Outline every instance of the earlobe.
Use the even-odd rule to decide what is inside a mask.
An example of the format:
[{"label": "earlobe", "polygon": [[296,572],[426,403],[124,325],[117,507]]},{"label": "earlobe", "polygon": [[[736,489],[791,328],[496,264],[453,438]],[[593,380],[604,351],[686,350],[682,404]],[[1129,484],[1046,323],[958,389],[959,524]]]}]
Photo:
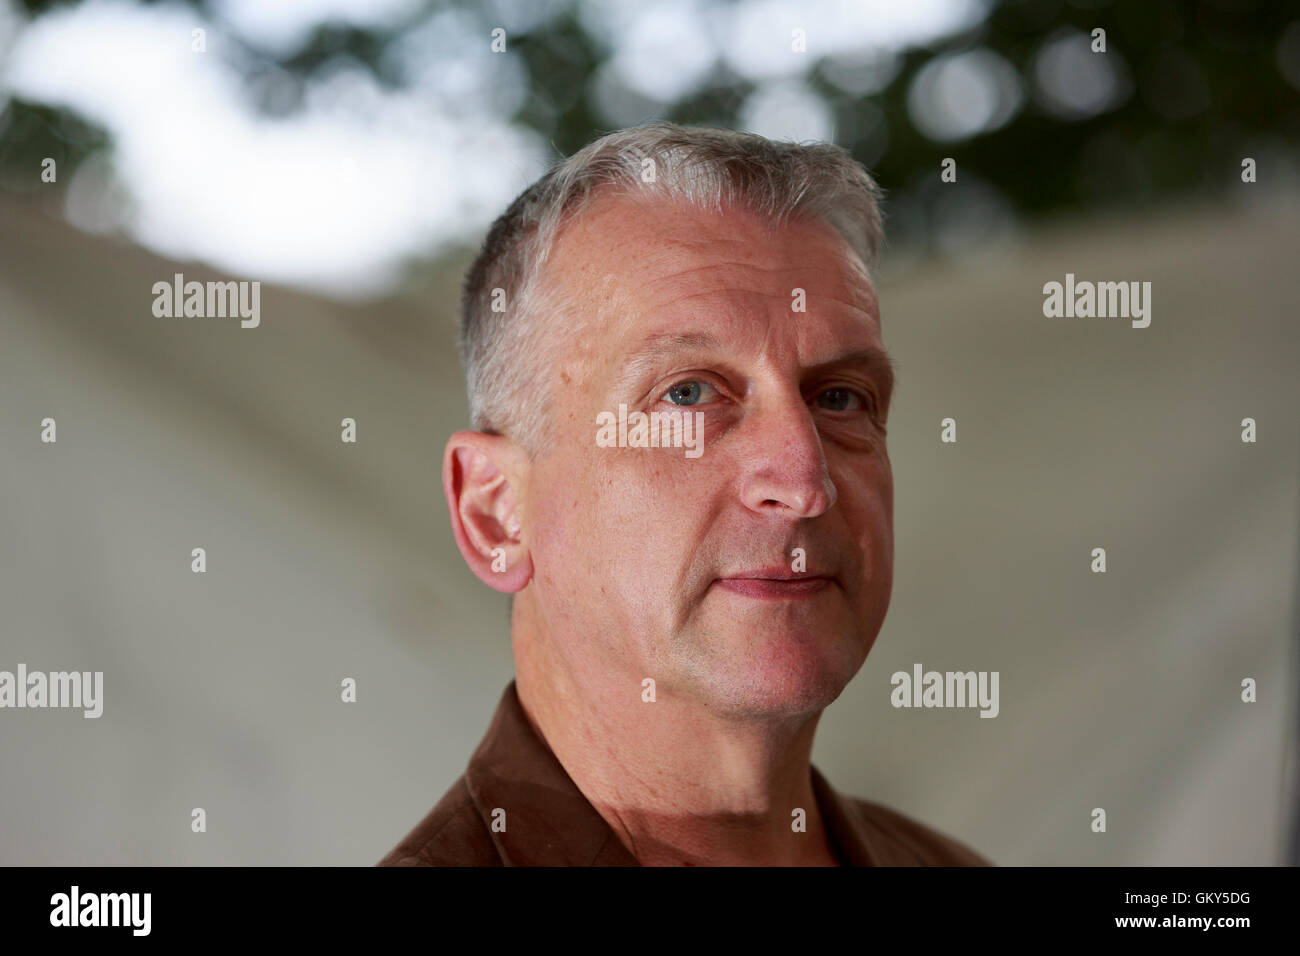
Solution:
[{"label": "earlobe", "polygon": [[443,454],[443,487],[454,537],[462,555],[472,571],[488,586],[505,593],[516,593],[526,586],[532,575],[531,559],[522,534],[523,525],[519,513],[521,484],[526,474],[526,458],[512,441],[506,437],[471,431],[460,431],[451,436]]}]

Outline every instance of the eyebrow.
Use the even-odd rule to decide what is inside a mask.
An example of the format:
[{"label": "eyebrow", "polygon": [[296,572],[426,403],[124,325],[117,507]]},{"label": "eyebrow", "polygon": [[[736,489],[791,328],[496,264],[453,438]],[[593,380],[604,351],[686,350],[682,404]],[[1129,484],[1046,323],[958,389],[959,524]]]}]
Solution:
[{"label": "eyebrow", "polygon": [[704,351],[721,351],[721,344],[715,336],[706,332],[680,332],[676,333],[661,333],[648,336],[625,360],[617,379],[619,385],[623,386],[636,381],[653,371],[667,360],[680,353]]},{"label": "eyebrow", "polygon": [[869,374],[881,382],[883,395],[886,400],[890,397],[895,389],[897,380],[897,364],[892,355],[882,348],[871,346],[844,354],[814,367],[812,371],[828,369],[838,366],[864,366]]},{"label": "eyebrow", "polygon": [[[664,362],[681,353],[708,351],[722,352],[724,347],[716,337],[706,332],[677,332],[653,334],[645,338],[625,360],[617,378],[618,385],[623,388],[657,369]],[[827,370],[837,366],[863,366],[873,376],[880,380],[885,396],[891,395],[895,388],[897,377],[897,363],[886,350],[873,345],[838,356],[809,368],[809,372]]]}]

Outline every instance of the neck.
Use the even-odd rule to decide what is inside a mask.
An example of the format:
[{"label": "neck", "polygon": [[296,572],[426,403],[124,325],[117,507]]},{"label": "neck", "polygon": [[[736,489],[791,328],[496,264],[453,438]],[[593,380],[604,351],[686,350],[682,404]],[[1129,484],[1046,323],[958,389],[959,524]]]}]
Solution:
[{"label": "neck", "polygon": [[812,787],[810,755],[819,713],[795,717],[728,719],[699,702],[660,685],[655,702],[643,701],[642,675],[606,670],[595,654],[581,663],[565,660],[541,628],[530,626],[517,605],[512,630],[518,696],[529,719],[579,789],[642,865],[833,865],[836,861]]}]

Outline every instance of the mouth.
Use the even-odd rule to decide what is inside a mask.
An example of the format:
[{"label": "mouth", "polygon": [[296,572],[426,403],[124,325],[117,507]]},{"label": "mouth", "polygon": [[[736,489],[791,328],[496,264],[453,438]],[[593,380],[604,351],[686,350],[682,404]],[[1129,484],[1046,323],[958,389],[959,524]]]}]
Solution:
[{"label": "mouth", "polygon": [[783,568],[743,573],[716,579],[714,584],[725,590],[751,599],[768,600],[786,600],[810,598],[826,591],[836,582],[832,576],[824,574],[797,574]]}]

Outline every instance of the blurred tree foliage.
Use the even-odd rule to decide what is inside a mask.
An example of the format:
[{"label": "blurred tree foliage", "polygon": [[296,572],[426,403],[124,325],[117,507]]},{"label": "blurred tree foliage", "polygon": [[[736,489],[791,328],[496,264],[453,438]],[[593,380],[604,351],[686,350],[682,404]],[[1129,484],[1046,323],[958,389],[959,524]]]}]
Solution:
[{"label": "blurred tree foliage", "polygon": [[[956,157],[966,181],[977,180],[1013,216],[1039,215],[1118,204],[1132,206],[1230,189],[1240,181],[1241,159],[1253,150],[1294,159],[1300,138],[1300,100],[1277,66],[1279,37],[1300,15],[1294,4],[1261,0],[1075,0],[997,0],[978,27],[902,53],[898,71],[883,89],[862,98],[847,94],[828,78],[827,61],[815,61],[808,78],[835,117],[836,139],[870,167],[888,192],[893,232],[925,231],[943,157]],[[936,144],[921,133],[908,113],[908,92],[919,72],[936,57],[980,46],[998,53],[1027,78],[1037,49],[1067,25],[1086,35],[1096,26],[1106,29],[1108,49],[1120,52],[1135,88],[1119,107],[1077,121],[1041,108],[1031,98],[1006,126],[957,142]],[[595,107],[589,81],[610,53],[570,7],[530,32],[512,35],[510,44],[525,66],[529,92],[513,120],[535,130],[568,155],[609,127]],[[14,99],[0,120],[0,184],[11,192],[38,189],[30,173],[46,155],[59,160],[60,183],[67,183],[74,165],[108,144],[106,134],[66,111]],[[280,62],[252,48],[245,50],[248,62],[304,80],[342,54],[368,66],[383,84],[398,82],[386,72],[383,54],[391,39],[449,5],[483,21],[485,41],[492,23],[479,2],[431,2],[409,21],[381,33],[342,25],[321,25],[304,47]],[[657,114],[677,122],[736,126],[739,108],[756,84],[720,66],[695,92]],[[1178,117],[1156,107],[1180,83],[1195,84],[1202,107]],[[34,15],[65,4],[28,0],[23,5]],[[219,20],[217,7],[202,0],[190,1],[208,19]]]}]

